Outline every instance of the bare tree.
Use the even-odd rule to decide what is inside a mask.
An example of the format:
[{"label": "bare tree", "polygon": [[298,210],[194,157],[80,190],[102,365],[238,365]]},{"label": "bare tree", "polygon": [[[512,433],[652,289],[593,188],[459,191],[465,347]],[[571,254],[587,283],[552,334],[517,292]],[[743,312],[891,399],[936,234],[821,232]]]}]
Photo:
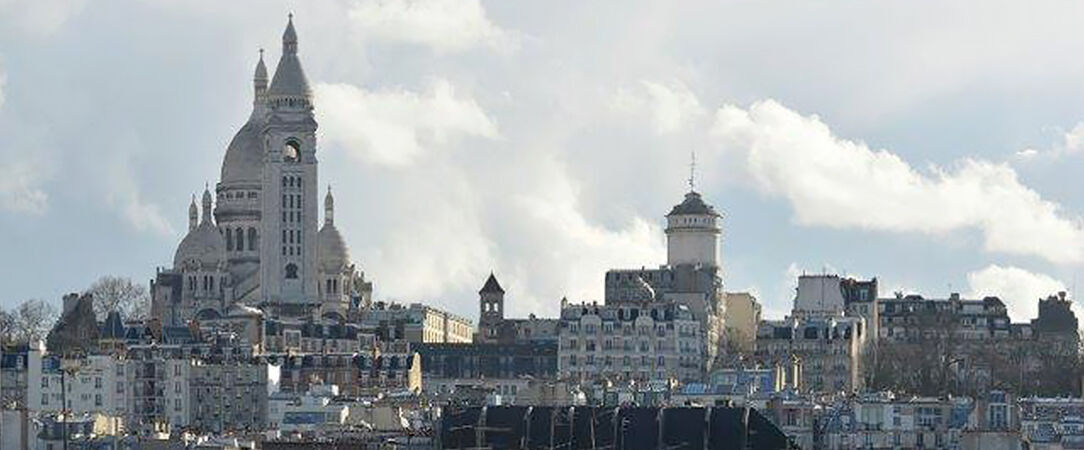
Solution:
[{"label": "bare tree", "polygon": [[103,321],[110,311],[118,311],[125,319],[141,319],[145,317],[149,308],[149,295],[146,287],[141,284],[135,283],[129,278],[108,275],[99,278],[84,292],[93,296],[96,316],[99,321]]},{"label": "bare tree", "polygon": [[17,340],[15,339],[16,329],[16,319],[15,315],[8,311],[0,310],[0,343],[7,343]]},{"label": "bare tree", "polygon": [[15,340],[27,342],[44,338],[58,317],[58,310],[54,304],[39,299],[31,299],[21,303],[14,313],[12,319]]}]

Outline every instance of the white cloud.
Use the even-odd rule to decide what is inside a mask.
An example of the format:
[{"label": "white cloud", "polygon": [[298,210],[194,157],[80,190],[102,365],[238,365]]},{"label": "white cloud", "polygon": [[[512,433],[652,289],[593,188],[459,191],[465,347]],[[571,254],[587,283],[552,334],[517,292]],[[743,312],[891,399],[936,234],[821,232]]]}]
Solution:
[{"label": "white cloud", "polygon": [[141,145],[137,136],[131,133],[124,133],[116,140],[114,149],[116,153],[105,155],[94,164],[101,164],[100,169],[106,176],[94,178],[98,183],[86,187],[102,189],[106,202],[120,217],[127,224],[136,231],[153,233],[162,236],[176,236],[177,232],[161,211],[159,205],[146,199],[136,177],[136,171],[132,166],[133,156],[130,152],[136,151]]},{"label": "white cloud", "polygon": [[666,84],[643,80],[641,84],[642,89],[619,89],[615,95],[611,105],[615,110],[623,112],[647,113],[651,116],[656,132],[662,134],[684,131],[694,125],[695,121],[706,116],[707,112],[695,94],[683,83],[676,81]]},{"label": "white cloud", "polygon": [[34,215],[41,215],[48,209],[48,195],[38,187],[41,174],[33,165],[22,162],[16,161],[0,165],[0,209],[16,213],[22,213]]},{"label": "white cloud", "polygon": [[1050,158],[1056,158],[1077,153],[1084,149],[1084,122],[1080,122],[1068,131],[1061,132],[1059,136],[1059,140],[1052,145],[1051,148],[1042,150],[1033,148],[1026,148],[1015,153],[1016,159],[1027,160],[1041,157]]},{"label": "white cloud", "polygon": [[445,80],[435,80],[426,92],[419,93],[401,89],[370,91],[347,84],[318,84],[315,90],[322,136],[328,142],[342,143],[355,156],[364,161],[387,165],[406,165],[420,157],[430,148],[443,145],[464,137],[472,136],[493,139],[499,136],[496,122],[471,98],[457,95],[453,86]]},{"label": "white cloud", "polygon": [[798,223],[843,228],[852,227],[897,232],[943,233],[960,230],[977,229],[982,233],[986,251],[1039,256],[1058,263],[1084,261],[1084,233],[1078,218],[1066,216],[1060,205],[1045,199],[1019,181],[1015,171],[1007,165],[966,158],[950,168],[931,166],[928,174],[919,172],[898,156],[884,149],[873,150],[863,143],[839,138],[816,116],[803,116],[774,101],[755,102],[748,110],[729,105],[718,110],[713,132],[728,150],[737,154],[757,187],[767,193],[784,197],[790,202]]},{"label": "white cloud", "polygon": [[519,39],[516,34],[503,30],[491,22],[479,0],[362,0],[353,5],[348,15],[360,33],[388,40],[427,46],[439,52],[458,52],[481,46],[489,47],[501,51],[513,51],[519,48]]},{"label": "white cloud", "polygon": [[971,272],[967,275],[970,291],[967,295],[971,297],[979,298],[987,296],[997,296],[1004,301],[1014,322],[1027,321],[1037,316],[1037,300],[1067,289],[1063,283],[1048,275],[1033,272],[1013,266],[1002,266],[994,264],[979,270]]}]

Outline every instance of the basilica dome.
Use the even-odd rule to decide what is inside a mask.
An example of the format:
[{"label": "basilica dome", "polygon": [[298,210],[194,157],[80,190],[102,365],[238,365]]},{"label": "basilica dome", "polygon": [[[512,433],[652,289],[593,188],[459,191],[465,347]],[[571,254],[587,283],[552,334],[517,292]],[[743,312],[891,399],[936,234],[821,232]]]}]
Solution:
[{"label": "basilica dome", "polygon": [[254,114],[249,120],[237,133],[231,141],[226,152],[221,169],[221,180],[222,184],[243,183],[261,183],[262,179],[263,155],[263,147],[261,143],[261,133],[262,123]]},{"label": "basilica dome", "polygon": [[318,233],[318,250],[319,266],[328,271],[340,271],[349,264],[350,259],[348,249],[344,240],[334,224],[325,224]]},{"label": "basilica dome", "polygon": [[195,262],[201,267],[215,267],[226,260],[226,245],[223,237],[211,219],[211,196],[208,190],[203,193],[203,219],[198,225],[190,227],[188,234],[183,238],[174,256],[174,268],[178,269],[191,262]]},{"label": "basilica dome", "polygon": [[327,272],[341,272],[350,262],[349,252],[346,243],[334,224],[334,200],[329,187],[328,193],[325,197],[325,225],[319,230],[317,238],[318,242],[317,255],[319,267]]}]

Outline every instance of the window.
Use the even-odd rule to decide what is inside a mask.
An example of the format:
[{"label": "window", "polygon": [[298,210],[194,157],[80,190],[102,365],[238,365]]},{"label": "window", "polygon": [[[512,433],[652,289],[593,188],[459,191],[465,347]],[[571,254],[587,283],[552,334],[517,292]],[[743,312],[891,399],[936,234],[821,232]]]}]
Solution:
[{"label": "window", "polygon": [[298,279],[298,269],[296,265],[292,263],[285,266],[285,277],[288,279]]},{"label": "window", "polygon": [[48,405],[48,394],[43,393],[41,399],[41,404],[44,405]]},{"label": "window", "polygon": [[48,382],[48,378],[47,376],[43,376],[41,379],[41,387],[43,388],[47,388],[49,384]]},{"label": "window", "polygon": [[244,237],[243,233],[244,233],[242,228],[237,228],[235,232],[236,236],[236,244],[235,248],[240,251],[240,250],[244,250]]},{"label": "window", "polygon": [[101,389],[102,387],[102,381],[101,377],[96,377],[95,380],[95,388],[97,389]]},{"label": "window", "polygon": [[284,161],[289,162],[300,162],[300,145],[298,141],[292,140],[288,140],[285,144],[283,150],[283,155]]},{"label": "window", "polygon": [[255,227],[250,227],[248,230],[248,250],[252,251],[256,250],[257,240],[257,233]]},{"label": "window", "polygon": [[233,235],[232,230],[227,228],[225,231],[227,248],[228,251],[233,250]]},{"label": "window", "polygon": [[101,394],[95,394],[95,406],[98,407],[102,406],[102,399]]}]

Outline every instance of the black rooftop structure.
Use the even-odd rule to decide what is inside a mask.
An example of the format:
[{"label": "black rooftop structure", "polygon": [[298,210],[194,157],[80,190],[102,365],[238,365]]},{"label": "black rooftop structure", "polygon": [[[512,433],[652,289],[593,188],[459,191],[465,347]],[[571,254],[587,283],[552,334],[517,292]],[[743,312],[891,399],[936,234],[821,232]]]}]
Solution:
[{"label": "black rooftop structure", "polygon": [[498,282],[492,271],[488,278],[483,287],[478,293],[499,293],[503,294],[505,292]]},{"label": "black rooftop structure", "polygon": [[556,448],[593,449],[614,448],[631,450],[668,448],[727,449],[798,449],[781,430],[753,408],[713,407],[706,408],[680,407],[671,408],[566,406],[558,407],[536,406],[489,406],[485,407],[446,408],[442,416],[439,435],[441,448],[496,448],[551,449]]},{"label": "black rooftop structure", "polygon": [[694,191],[691,191],[686,194],[683,202],[674,206],[668,216],[675,215],[706,214],[704,215],[720,216],[713,207],[704,202],[700,194]]}]

